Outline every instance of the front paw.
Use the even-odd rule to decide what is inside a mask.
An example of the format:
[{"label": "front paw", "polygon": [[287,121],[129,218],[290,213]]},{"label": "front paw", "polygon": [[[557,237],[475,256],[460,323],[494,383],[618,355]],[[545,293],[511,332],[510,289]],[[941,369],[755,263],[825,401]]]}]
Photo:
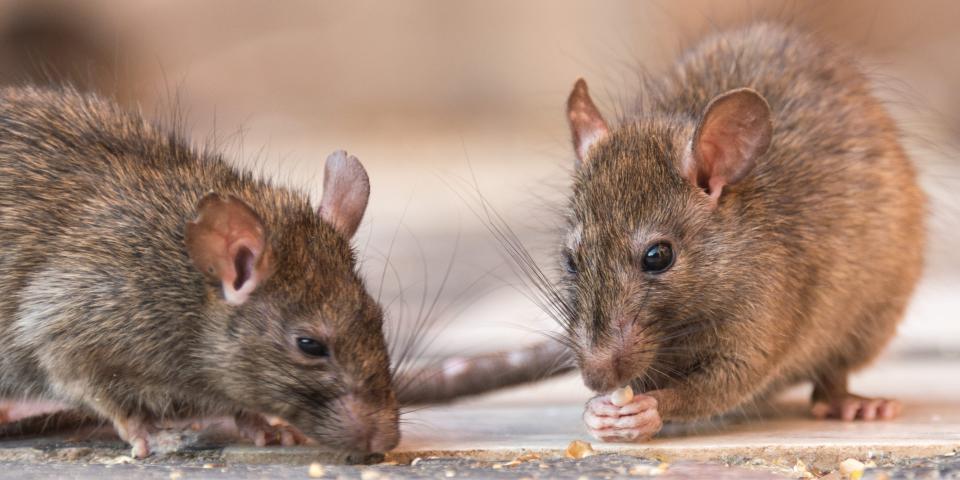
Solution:
[{"label": "front paw", "polygon": [[657,399],[649,396],[638,394],[630,402],[623,406],[617,406],[612,403],[609,395],[601,395],[593,398],[587,403],[583,417],[589,433],[596,438],[606,442],[636,442],[648,440],[660,431],[662,424],[662,420],[658,411]]},{"label": "front paw", "polygon": [[293,426],[276,417],[266,417],[260,414],[244,412],[235,417],[237,427],[242,436],[250,440],[257,446],[277,445],[288,446],[300,445],[309,443],[309,439]]}]

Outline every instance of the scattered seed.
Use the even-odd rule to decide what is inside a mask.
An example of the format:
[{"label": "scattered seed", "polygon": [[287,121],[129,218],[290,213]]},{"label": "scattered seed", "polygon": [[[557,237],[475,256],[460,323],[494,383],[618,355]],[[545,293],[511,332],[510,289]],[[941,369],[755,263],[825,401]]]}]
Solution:
[{"label": "scattered seed", "polygon": [[852,480],[858,480],[862,477],[865,465],[857,459],[849,458],[840,463],[839,468],[840,473]]},{"label": "scattered seed", "polygon": [[309,465],[308,472],[308,476],[312,478],[319,478],[325,476],[325,470],[323,466],[319,463],[314,462]]},{"label": "scattered seed", "polygon": [[651,469],[650,475],[658,475],[662,474],[666,472],[670,465],[670,464],[666,462],[661,462],[657,467],[652,470]]},{"label": "scattered seed", "polygon": [[377,480],[381,478],[381,474],[378,471],[370,469],[366,469],[361,472],[361,480]]},{"label": "scattered seed", "polygon": [[582,459],[591,456],[595,454],[591,444],[587,442],[579,440],[573,440],[568,446],[565,452],[565,457],[573,459]]}]

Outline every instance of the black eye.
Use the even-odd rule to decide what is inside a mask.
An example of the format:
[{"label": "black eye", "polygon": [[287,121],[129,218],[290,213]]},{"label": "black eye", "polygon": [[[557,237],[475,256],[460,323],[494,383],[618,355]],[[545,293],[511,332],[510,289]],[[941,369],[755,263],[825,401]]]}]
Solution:
[{"label": "black eye", "polygon": [[572,252],[568,251],[564,251],[562,261],[563,267],[566,272],[571,275],[577,275],[578,271]]},{"label": "black eye", "polygon": [[649,247],[644,253],[641,262],[643,270],[652,273],[659,273],[668,269],[672,266],[674,257],[672,248],[670,244],[665,242],[661,242]]},{"label": "black eye", "polygon": [[316,357],[329,357],[329,351],[327,347],[324,343],[309,337],[297,337],[296,342],[298,347],[305,355]]}]

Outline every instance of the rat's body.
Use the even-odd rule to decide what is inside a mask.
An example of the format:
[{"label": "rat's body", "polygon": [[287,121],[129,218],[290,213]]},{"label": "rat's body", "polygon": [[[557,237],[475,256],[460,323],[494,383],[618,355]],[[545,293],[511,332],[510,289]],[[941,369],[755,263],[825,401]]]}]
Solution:
[{"label": "rat's body", "polygon": [[568,333],[575,344],[585,384],[601,394],[630,383],[645,393],[624,408],[614,407],[604,395],[590,402],[584,418],[593,433],[604,439],[643,439],[656,432],[662,419],[695,419],[721,414],[799,381],[814,381],[815,414],[847,419],[889,417],[897,413],[895,402],[859,398],[846,391],[847,374],[873,360],[894,334],[921,271],[924,245],[924,199],[894,124],[854,62],[805,35],[780,26],[764,24],[714,35],[684,55],[666,75],[648,77],[641,91],[642,102],[618,125],[608,127],[579,81],[569,101],[571,128],[580,159],[574,181],[565,251],[568,272],[563,282],[566,300],[576,314],[569,319]]},{"label": "rat's body", "polygon": [[380,452],[397,444],[397,415],[378,305],[365,293],[349,243],[365,207],[369,185],[360,163],[338,152],[328,160],[324,197],[319,215],[304,194],[273,186],[226,164],[217,154],[196,151],[178,137],[99,99],[67,91],[7,89],[0,91],[0,283],[0,397],[11,400],[48,399],[88,408],[112,422],[138,455],[147,455],[153,426],[161,420],[230,415],[259,442],[266,440],[264,415],[279,416],[324,445],[350,452]]}]

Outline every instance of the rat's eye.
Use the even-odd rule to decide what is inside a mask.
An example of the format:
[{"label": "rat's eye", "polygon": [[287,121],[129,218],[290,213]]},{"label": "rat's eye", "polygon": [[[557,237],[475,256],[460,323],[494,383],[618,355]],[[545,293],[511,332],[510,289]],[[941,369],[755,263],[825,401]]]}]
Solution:
[{"label": "rat's eye", "polygon": [[296,337],[296,343],[299,349],[306,355],[314,357],[329,357],[329,351],[327,347],[324,343],[312,338],[306,337]]},{"label": "rat's eye", "polygon": [[660,242],[649,247],[643,254],[641,261],[642,267],[644,271],[652,273],[659,273],[668,269],[672,266],[674,257],[672,248],[670,244],[666,242]]},{"label": "rat's eye", "polygon": [[562,260],[563,267],[566,272],[571,275],[577,275],[578,271],[572,252],[564,250]]}]

